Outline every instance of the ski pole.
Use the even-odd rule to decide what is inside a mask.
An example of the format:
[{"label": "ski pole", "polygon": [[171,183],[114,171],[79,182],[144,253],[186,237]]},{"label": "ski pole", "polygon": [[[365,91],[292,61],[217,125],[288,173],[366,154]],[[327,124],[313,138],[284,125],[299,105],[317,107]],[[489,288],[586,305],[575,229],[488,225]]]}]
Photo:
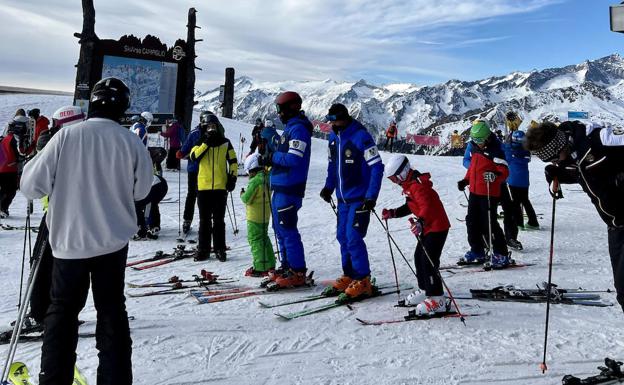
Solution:
[{"label": "ski pole", "polygon": [[388,244],[390,252],[391,259],[392,261],[395,279],[396,284],[398,301],[400,301],[401,300],[400,295],[400,289],[399,285],[397,269],[396,267],[394,255],[389,233],[389,227],[387,219],[385,221],[386,228],[388,229],[387,234]]},{"label": "ski pole", "polygon": [[234,235],[237,235],[239,232],[239,230],[237,226],[236,213],[234,206],[233,194],[230,191],[230,197],[232,208],[232,213],[234,220]]},{"label": "ski pole", "polygon": [[42,234],[44,240],[38,254],[35,257],[27,282],[27,288],[25,296],[23,297],[19,307],[18,314],[13,330],[9,347],[9,351],[0,380],[3,384],[7,382],[9,373],[8,372],[9,367],[14,358],[16,351],[19,338],[23,325],[23,320],[26,314],[27,304],[32,294],[35,279],[37,275],[43,253],[44,253],[48,243],[48,234]]},{"label": "ski pole", "polygon": [[333,199],[334,198],[330,198],[330,202],[329,203],[336,217],[338,216],[336,205]]},{"label": "ski pole", "polygon": [[[21,304],[22,300],[22,295],[23,285],[25,266],[25,260],[26,254],[27,242],[28,240],[28,247],[32,246],[31,245],[30,238],[30,216],[31,212],[29,207],[30,199],[27,203],[27,210],[25,222],[25,227],[22,258],[20,279],[20,283],[18,301],[18,309]],[[32,258],[31,254],[29,257]]]},{"label": "ski pole", "polygon": [[556,202],[559,197],[562,197],[560,187],[556,177],[553,181],[553,192],[554,190],[552,205],[552,212],[550,241],[549,260],[548,282],[547,285],[546,312],[544,339],[543,360],[540,366],[543,375],[547,369],[546,360],[548,336],[549,324],[549,315],[551,298],[552,282],[552,267],[554,251],[554,236],[555,224]]},{"label": "ski pole", "polygon": [[492,220],[491,215],[492,215],[491,211],[490,188],[490,181],[488,177],[486,180],[487,195],[488,211],[488,241],[489,239],[488,246],[489,250],[488,252],[487,265],[491,266],[492,256],[493,256],[492,239]]},{"label": "ski pole", "polygon": [[396,242],[389,232],[387,228],[383,223],[381,219],[378,215],[375,210],[372,210],[372,211],[384,230],[386,231],[388,237],[392,242],[403,259],[408,266],[415,277],[417,277],[417,275],[415,271]]},{"label": "ski pole", "polygon": [[178,238],[181,238],[181,173],[182,171],[181,166],[178,171]]},{"label": "ski pole", "polygon": [[460,321],[466,326],[465,318],[460,308],[457,303],[455,298],[446,283],[442,276],[438,267],[436,267],[427,250],[423,242],[422,243],[422,238],[420,234],[417,237],[419,244],[422,248],[429,262],[436,272],[441,282],[448,294],[451,301],[455,307],[459,316]]},{"label": "ski pole", "polygon": [[231,224],[233,232],[236,234],[234,225],[232,217],[230,210],[229,205],[227,202],[227,196],[226,199],[226,208]]}]

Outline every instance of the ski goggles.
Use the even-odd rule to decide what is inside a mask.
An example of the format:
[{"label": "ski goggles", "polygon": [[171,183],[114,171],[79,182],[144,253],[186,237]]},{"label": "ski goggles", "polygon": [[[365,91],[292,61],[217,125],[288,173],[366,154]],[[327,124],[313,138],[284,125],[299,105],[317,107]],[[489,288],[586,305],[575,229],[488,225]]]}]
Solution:
[{"label": "ski goggles", "polygon": [[480,145],[484,144],[486,140],[486,138],[471,138],[471,139],[475,144]]}]

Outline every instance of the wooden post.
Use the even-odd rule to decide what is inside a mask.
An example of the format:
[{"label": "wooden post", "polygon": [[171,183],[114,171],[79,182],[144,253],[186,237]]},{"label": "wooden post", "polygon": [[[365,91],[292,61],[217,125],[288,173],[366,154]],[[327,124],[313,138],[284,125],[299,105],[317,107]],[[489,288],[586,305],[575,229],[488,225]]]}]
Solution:
[{"label": "wooden post", "polygon": [[81,45],[79,59],[77,65],[74,99],[74,105],[80,105],[86,114],[88,111],[88,103],[90,96],[90,91],[94,84],[91,71],[93,58],[99,39],[95,32],[95,12],[93,0],[82,0],[83,16],[83,23],[82,32],[73,35],[79,39],[79,44]]},{"label": "wooden post", "polygon": [[234,68],[228,67],[225,71],[225,81],[224,94],[223,109],[222,116],[231,119],[233,115],[234,89],[234,80],[235,72]]},{"label": "wooden post", "polygon": [[196,56],[195,43],[202,40],[196,40],[195,35],[195,29],[200,28],[196,24],[196,14],[197,12],[195,8],[190,8],[188,13],[187,34],[187,59],[186,64],[187,68],[186,75],[186,82],[184,100],[183,116],[180,117],[182,124],[187,132],[191,130],[194,103],[195,87],[195,69],[202,70],[194,65]]}]

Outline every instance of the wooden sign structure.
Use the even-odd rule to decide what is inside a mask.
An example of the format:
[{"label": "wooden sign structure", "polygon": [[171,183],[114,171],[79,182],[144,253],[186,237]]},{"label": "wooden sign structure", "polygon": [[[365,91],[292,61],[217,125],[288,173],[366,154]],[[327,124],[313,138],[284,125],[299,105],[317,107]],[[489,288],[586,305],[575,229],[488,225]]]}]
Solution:
[{"label": "wooden sign structure", "polygon": [[74,104],[82,107],[84,112],[88,113],[90,91],[95,83],[105,77],[114,76],[126,82],[131,92],[131,105],[121,123],[129,125],[131,116],[147,111],[154,115],[153,127],[163,126],[168,119],[177,118],[188,131],[191,125],[194,101],[195,71],[195,43],[201,41],[195,38],[196,20],[196,11],[193,7],[188,11],[187,40],[178,39],[171,48],[154,36],[148,35],[141,39],[131,35],[122,36],[119,40],[101,39],[95,34],[95,11],[92,0],[82,0],[83,10],[83,26],[82,33],[76,33],[81,47],[76,76],[76,83],[74,95]]}]

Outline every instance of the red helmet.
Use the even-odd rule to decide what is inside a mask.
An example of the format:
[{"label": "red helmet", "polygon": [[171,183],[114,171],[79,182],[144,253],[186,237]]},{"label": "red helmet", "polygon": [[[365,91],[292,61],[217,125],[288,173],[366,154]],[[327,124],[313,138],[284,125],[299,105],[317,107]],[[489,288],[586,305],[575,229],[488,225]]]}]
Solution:
[{"label": "red helmet", "polygon": [[291,91],[287,91],[278,95],[275,100],[275,104],[281,108],[285,107],[292,111],[298,111],[301,109],[302,99],[298,93]]}]

